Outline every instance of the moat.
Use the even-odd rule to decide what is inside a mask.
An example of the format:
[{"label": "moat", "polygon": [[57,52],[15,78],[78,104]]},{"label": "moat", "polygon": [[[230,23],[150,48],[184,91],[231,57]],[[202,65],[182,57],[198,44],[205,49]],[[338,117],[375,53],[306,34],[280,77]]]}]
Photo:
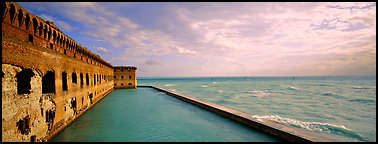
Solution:
[{"label": "moat", "polygon": [[197,107],[170,96],[151,88],[140,88],[136,89],[129,89],[115,90],[81,116],[68,126],[60,133],[50,140],[56,142],[89,142],[100,141],[117,142],[121,141],[136,142],[158,142],[163,141],[192,142],[241,141],[259,142],[282,141],[274,137],[256,130],[252,129],[233,121]]}]

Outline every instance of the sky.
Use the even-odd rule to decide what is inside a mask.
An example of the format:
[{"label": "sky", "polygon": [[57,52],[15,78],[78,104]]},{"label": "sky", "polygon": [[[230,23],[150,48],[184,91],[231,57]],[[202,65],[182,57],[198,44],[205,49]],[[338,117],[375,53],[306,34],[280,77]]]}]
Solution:
[{"label": "sky", "polygon": [[177,77],[210,76],[314,76],[337,75],[375,75],[376,71],[376,3],[329,2],[292,2],[288,3],[280,2],[242,2],[236,3],[222,2],[99,2],[18,2],[28,11],[54,23],[67,35],[113,65],[126,65],[137,66],[137,77]]}]

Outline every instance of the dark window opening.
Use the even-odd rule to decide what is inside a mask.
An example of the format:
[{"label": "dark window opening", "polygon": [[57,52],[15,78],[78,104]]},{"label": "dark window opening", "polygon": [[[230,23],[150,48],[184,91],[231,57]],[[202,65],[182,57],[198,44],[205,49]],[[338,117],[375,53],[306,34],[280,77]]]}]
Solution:
[{"label": "dark window opening", "polygon": [[31,77],[35,76],[33,75],[35,74],[31,71],[33,70],[28,69],[25,69],[23,70],[19,73],[16,75],[17,79],[17,86],[18,94],[30,94],[31,88],[31,83],[30,85]]},{"label": "dark window opening", "polygon": [[83,74],[81,73],[80,73],[80,82],[81,80],[80,85],[82,89],[84,84],[83,78]]},{"label": "dark window opening", "polygon": [[53,43],[50,43],[50,48],[53,49]]},{"label": "dark window opening", "polygon": [[33,17],[33,26],[34,30],[33,28],[34,32],[34,35],[38,34],[37,33],[38,22],[35,17],[34,19]]},{"label": "dark window opening", "polygon": [[49,110],[47,111],[46,112],[46,121],[48,124],[48,130],[51,130],[55,116],[55,111]]},{"label": "dark window opening", "polygon": [[66,56],[66,49],[64,49],[64,53]]},{"label": "dark window opening", "polygon": [[4,17],[6,8],[6,4],[5,3],[1,3],[1,14],[4,14],[0,16],[2,16],[1,18],[1,22],[3,22],[3,17]]},{"label": "dark window opening", "polygon": [[90,75],[86,74],[86,85],[89,86],[89,76]]},{"label": "dark window opening", "polygon": [[30,23],[30,18],[29,14],[26,14],[25,24],[26,28],[26,30],[28,30]]},{"label": "dark window opening", "polygon": [[64,111],[66,111],[66,106],[64,106]]},{"label": "dark window opening", "polygon": [[44,37],[42,38],[46,39],[47,37],[47,26],[45,24],[45,27],[43,31],[44,33]]},{"label": "dark window opening", "polygon": [[64,72],[62,74],[62,85],[63,91],[68,91],[67,78],[67,74],[68,73]]},{"label": "dark window opening", "polygon": [[23,11],[20,9],[19,8],[18,15],[18,22],[20,28],[22,25],[23,15]]},{"label": "dark window opening", "polygon": [[5,75],[3,71],[2,71],[1,75],[2,77],[3,79]]},{"label": "dark window opening", "polygon": [[129,79],[132,79],[132,76],[129,76]]},{"label": "dark window opening", "polygon": [[127,84],[131,86],[133,84],[131,83]]},{"label": "dark window opening", "polygon": [[92,102],[93,94],[91,92],[89,95],[90,104],[92,104]]},{"label": "dark window opening", "polygon": [[114,87],[115,86],[118,84],[114,83]]},{"label": "dark window opening", "polygon": [[32,34],[28,34],[28,42],[34,43],[33,42],[33,35]]},{"label": "dark window opening", "polygon": [[50,27],[48,33],[48,40],[50,40],[52,35],[52,31]]},{"label": "dark window opening", "polygon": [[47,71],[47,72],[42,78],[42,94],[49,93],[55,93],[55,75],[53,71]]},{"label": "dark window opening", "polygon": [[84,97],[82,97],[82,106],[84,102]]},{"label": "dark window opening", "polygon": [[41,114],[43,118],[43,112],[44,112],[42,107],[41,110]]},{"label": "dark window opening", "polygon": [[125,76],[121,76],[122,80],[124,77]]},{"label": "dark window opening", "polygon": [[77,81],[77,76],[75,72],[73,72],[72,75],[72,83],[75,83],[76,85]]},{"label": "dark window opening", "polygon": [[74,53],[74,58],[76,58],[76,53]]},{"label": "dark window opening", "polygon": [[36,142],[36,136],[34,135],[30,137],[30,141],[32,142]]},{"label": "dark window opening", "polygon": [[43,26],[42,22],[40,22],[39,31],[39,36],[42,36],[42,31],[43,33],[42,29],[43,31]]},{"label": "dark window opening", "polygon": [[18,121],[16,124],[18,128],[18,129],[21,133],[21,134],[25,135],[29,134],[30,130],[31,132],[30,125],[30,120],[29,116],[26,117]]},{"label": "dark window opening", "polygon": [[121,86],[123,86],[123,83],[121,83]]},{"label": "dark window opening", "polygon": [[10,9],[10,19],[11,23],[13,23],[15,16],[15,10],[16,12],[15,7],[13,4],[11,4]]},{"label": "dark window opening", "polygon": [[94,77],[93,82],[95,86],[96,84],[96,75],[94,73]]},{"label": "dark window opening", "polygon": [[77,103],[76,102],[76,98],[72,98],[71,103],[71,107],[74,111],[76,114]]},{"label": "dark window opening", "polygon": [[114,76],[114,79],[116,79],[116,76]]}]

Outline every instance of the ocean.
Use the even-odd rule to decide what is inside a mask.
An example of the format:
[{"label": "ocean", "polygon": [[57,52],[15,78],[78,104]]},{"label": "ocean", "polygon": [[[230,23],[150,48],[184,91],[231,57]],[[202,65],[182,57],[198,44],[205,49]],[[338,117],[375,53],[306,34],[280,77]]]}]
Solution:
[{"label": "ocean", "polygon": [[305,129],[311,131],[337,137],[342,137],[349,141],[361,141],[376,142],[376,76],[297,76],[295,77],[168,77],[137,77],[138,85],[153,85],[182,94],[196,98],[200,100],[210,102],[249,113],[261,120],[268,119],[283,124]]}]

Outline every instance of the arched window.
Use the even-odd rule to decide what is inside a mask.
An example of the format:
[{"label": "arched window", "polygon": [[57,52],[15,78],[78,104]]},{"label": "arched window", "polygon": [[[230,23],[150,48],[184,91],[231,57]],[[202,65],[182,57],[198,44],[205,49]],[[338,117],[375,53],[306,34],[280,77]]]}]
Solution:
[{"label": "arched window", "polygon": [[44,25],[44,37],[42,38],[46,39],[47,37],[47,32],[48,30],[46,25]]},{"label": "arched window", "polygon": [[77,83],[77,76],[75,72],[73,72],[72,75],[72,83],[78,84]]},{"label": "arched window", "polygon": [[18,94],[30,94],[31,88],[31,83],[30,85],[31,78],[32,76],[33,78],[34,74],[31,69],[25,69],[23,70],[19,73],[16,75],[17,79],[17,90]]},{"label": "arched window", "polygon": [[36,18],[33,18],[32,22],[33,20],[33,29],[34,27],[33,31],[34,29],[34,35],[37,35],[38,26],[38,22]]},{"label": "arched window", "polygon": [[87,72],[86,77],[86,85],[89,86],[89,74]]},{"label": "arched window", "polygon": [[129,79],[132,79],[132,76],[129,76]]},{"label": "arched window", "polygon": [[53,71],[47,71],[47,72],[42,78],[42,94],[49,93],[55,93],[55,75]]},{"label": "arched window", "polygon": [[48,40],[50,40],[51,39],[52,31],[50,26],[48,33]]},{"label": "arched window", "polygon": [[64,72],[62,74],[62,85],[63,91],[68,91],[67,78],[67,74],[68,73]]},{"label": "arched window", "polygon": [[41,21],[39,25],[39,36],[42,36],[43,29],[43,25]]},{"label": "arched window", "polygon": [[56,44],[55,41],[56,43],[56,32],[57,31],[53,30],[53,35],[52,33],[53,39],[53,43]]},{"label": "arched window", "polygon": [[131,86],[133,84],[131,83],[127,84]]},{"label": "arched window", "polygon": [[15,14],[16,10],[14,4],[11,4],[10,7],[10,21],[12,24],[15,18]]},{"label": "arched window", "polygon": [[18,22],[20,28],[22,26],[23,18],[23,12],[20,8],[18,11]]},{"label": "arched window", "polygon": [[25,24],[26,28],[26,30],[28,30],[30,23],[30,15],[28,14],[26,14]]},{"label": "arched window", "polygon": [[83,87],[84,83],[83,79],[83,75],[84,74],[80,73],[80,83],[81,89]]},{"label": "arched window", "polygon": [[5,2],[1,2],[0,6],[1,4],[1,14],[3,14],[1,18],[1,22],[3,22],[3,20],[6,14],[5,15],[7,5],[6,4]]},{"label": "arched window", "polygon": [[96,74],[94,74],[94,82],[93,80],[95,86],[96,84]]}]

